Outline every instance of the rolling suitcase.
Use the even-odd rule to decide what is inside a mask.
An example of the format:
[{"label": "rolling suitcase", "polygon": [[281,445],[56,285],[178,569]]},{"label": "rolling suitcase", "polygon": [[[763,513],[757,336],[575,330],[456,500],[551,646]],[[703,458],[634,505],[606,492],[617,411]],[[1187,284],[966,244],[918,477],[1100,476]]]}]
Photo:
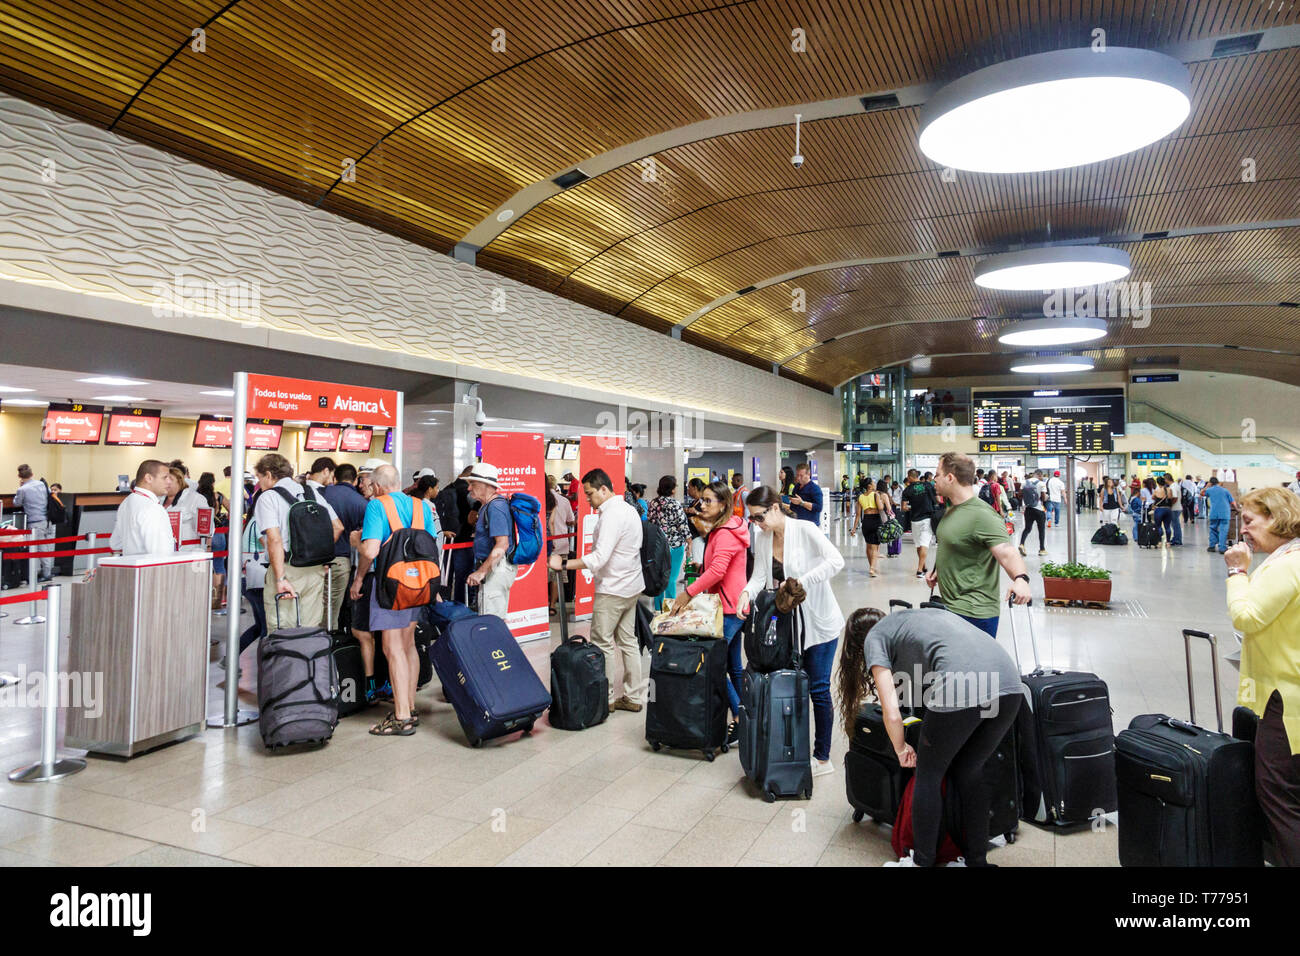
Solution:
[{"label": "rolling suitcase", "polygon": [[[1117,809],[1114,761],[1114,738],[1107,684],[1092,673],[1044,669],[1040,662],[1032,618],[1029,614],[1029,629],[1035,669],[1022,677],[1025,702],[1017,716],[1021,804],[1025,821],[1063,826],[1087,822]],[[1019,668],[1015,604],[1009,601],[1013,648]]]},{"label": "rolling suitcase", "polygon": [[259,728],[264,744],[271,748],[304,743],[323,743],[330,739],[337,724],[339,709],[339,685],[334,663],[332,640],[328,631],[318,626],[303,627],[298,612],[298,627],[281,628],[279,618],[279,594],[276,598],[276,628],[259,642],[258,668]]},{"label": "rolling suitcase", "polygon": [[[1116,738],[1116,768],[1119,814],[1119,855],[1121,866],[1205,867],[1210,866],[1262,866],[1264,828],[1254,789],[1254,744],[1223,734],[1217,642],[1211,633],[1184,628],[1191,723],[1160,714],[1139,715]],[[1191,655],[1191,638],[1207,639],[1211,648],[1218,733],[1196,726]]]},{"label": "rolling suitcase", "polygon": [[[340,609],[338,626],[331,635],[331,645],[339,691],[338,716],[342,718],[365,709],[366,705],[365,697],[366,683],[360,643],[350,632],[351,615],[350,600],[345,598]],[[326,578],[326,605],[329,606],[332,589],[331,579],[327,571]]]},{"label": "rolling suitcase", "polygon": [[[790,626],[793,651],[790,667],[760,672],[749,666],[744,671],[739,711],[738,743],[740,762],[747,776],[757,784],[768,803],[779,797],[801,796],[810,800],[813,786],[811,767],[809,678],[801,666],[802,648],[801,616],[797,610],[786,616]],[[774,607],[766,612],[772,615],[771,626],[762,629],[773,632],[780,631]]]},{"label": "rolling suitcase", "polygon": [[[605,669],[604,654],[586,639],[581,637],[570,640],[568,633],[567,609],[562,607],[559,618],[561,641],[550,656],[550,686],[551,702],[549,721],[553,727],[568,730],[581,730],[604,722],[609,714],[609,683]],[[555,571],[557,586],[563,586],[563,572]]]},{"label": "rolling suitcase", "polygon": [[470,745],[477,748],[486,740],[519,731],[530,733],[536,720],[552,704],[549,694],[503,620],[493,615],[478,615],[453,621],[442,638],[432,644],[430,656],[448,702],[452,704]]},{"label": "rolling suitcase", "polygon": [[663,747],[701,750],[708,761],[714,761],[717,750],[728,752],[727,735],[728,696],[726,691],[728,647],[726,640],[706,638],[699,639],[656,636],[651,651],[650,676],[650,693],[646,709],[646,738],[656,752]]}]

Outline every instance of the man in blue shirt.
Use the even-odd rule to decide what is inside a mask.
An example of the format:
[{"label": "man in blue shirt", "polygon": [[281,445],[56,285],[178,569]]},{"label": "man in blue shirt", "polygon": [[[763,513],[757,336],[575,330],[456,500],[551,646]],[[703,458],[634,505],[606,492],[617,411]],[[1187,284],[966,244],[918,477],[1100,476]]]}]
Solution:
[{"label": "man in blue shirt", "polygon": [[790,504],[797,518],[811,522],[820,527],[820,521],[823,504],[823,493],[821,487],[811,481],[810,467],[806,462],[796,466],[796,481],[795,494],[790,496]]},{"label": "man in blue shirt", "polygon": [[513,532],[513,522],[508,499],[500,494],[498,469],[489,463],[479,462],[466,478],[470,497],[480,504],[474,539],[474,559],[477,569],[466,578],[468,587],[480,587],[479,613],[494,615],[506,620],[508,612],[510,590],[516,577],[516,568],[506,557]]},{"label": "man in blue shirt", "polygon": [[1205,492],[1205,498],[1209,507],[1208,516],[1209,538],[1210,544],[1206,551],[1217,551],[1222,554],[1226,551],[1226,535],[1231,514],[1235,509],[1235,501],[1231,493],[1220,485],[1217,477],[1211,477]]}]

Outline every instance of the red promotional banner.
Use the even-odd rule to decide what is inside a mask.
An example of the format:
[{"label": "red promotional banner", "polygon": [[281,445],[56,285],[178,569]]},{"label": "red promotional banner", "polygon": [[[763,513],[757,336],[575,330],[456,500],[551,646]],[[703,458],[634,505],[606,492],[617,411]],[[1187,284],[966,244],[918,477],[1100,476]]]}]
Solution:
[{"label": "red promotional banner", "polygon": [[177,546],[179,546],[180,538],[181,516],[180,512],[176,511],[168,511],[167,513],[173,536]]},{"label": "red promotional banner", "polygon": [[[575,472],[579,477],[592,469],[599,468],[607,472],[616,494],[622,494],[624,489],[626,455],[624,437],[589,436],[580,437],[579,468]],[[591,550],[595,524],[598,516],[591,508],[583,494],[579,494],[577,506],[577,556],[584,556]],[[592,612],[594,597],[594,584],[590,572],[582,570],[577,573],[575,589],[574,616],[579,620],[589,618]]]},{"label": "red promotional banner", "polygon": [[213,509],[209,508],[202,508],[197,510],[197,517],[196,522],[197,534],[201,537],[210,536],[212,532]]},{"label": "red promotional banner", "polygon": [[229,417],[204,415],[198,419],[192,446],[196,448],[230,448],[233,443],[233,422]]},{"label": "red promotional banner", "polygon": [[365,453],[369,452],[373,434],[373,429],[369,427],[348,427],[343,430],[340,452]]},{"label": "red promotional banner", "polygon": [[[534,496],[542,506],[543,525],[545,512],[544,437],[542,433],[522,432],[484,431],[482,435],[482,460],[498,468],[501,493],[508,495],[521,492]],[[507,622],[517,640],[549,636],[550,629],[549,620],[546,556],[544,551],[534,564],[519,567],[511,592]]]},{"label": "red promotional banner", "polygon": [[42,444],[99,444],[103,418],[104,406],[60,403],[50,403],[44,420],[41,440]]},{"label": "red promotional banner", "polygon": [[301,419],[332,423],[390,427],[396,425],[397,391],[249,373],[247,415],[249,419]]}]

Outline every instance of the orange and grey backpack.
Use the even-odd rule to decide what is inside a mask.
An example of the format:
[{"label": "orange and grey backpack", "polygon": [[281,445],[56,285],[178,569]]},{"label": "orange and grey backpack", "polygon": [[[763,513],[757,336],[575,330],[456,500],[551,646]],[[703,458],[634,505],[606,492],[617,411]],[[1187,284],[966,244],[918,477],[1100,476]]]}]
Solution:
[{"label": "orange and grey backpack", "polygon": [[381,546],[375,562],[376,599],[381,608],[392,610],[405,610],[423,606],[433,602],[435,595],[434,581],[440,576],[438,543],[424,525],[424,509],[422,500],[412,499],[413,508],[412,527],[403,527],[391,494],[377,499],[382,503],[391,533]]}]

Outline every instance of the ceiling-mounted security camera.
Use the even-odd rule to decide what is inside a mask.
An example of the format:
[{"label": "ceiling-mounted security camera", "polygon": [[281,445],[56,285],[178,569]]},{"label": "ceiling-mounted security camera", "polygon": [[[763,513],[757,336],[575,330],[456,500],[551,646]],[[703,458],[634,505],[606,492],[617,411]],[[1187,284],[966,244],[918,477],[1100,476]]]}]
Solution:
[{"label": "ceiling-mounted security camera", "polygon": [[478,383],[474,383],[470,385],[462,399],[462,402],[467,405],[476,406],[475,425],[480,428],[487,423],[487,419],[483,407],[483,401],[478,395]]},{"label": "ceiling-mounted security camera", "polygon": [[791,158],[791,162],[795,169],[801,168],[804,163],[804,157],[800,151],[800,132],[801,114],[795,114],[796,124],[796,135],[795,150],[794,154]]},{"label": "ceiling-mounted security camera", "polygon": [[475,419],[476,426],[481,428],[487,421],[483,408],[482,398],[476,398],[477,408]]}]

